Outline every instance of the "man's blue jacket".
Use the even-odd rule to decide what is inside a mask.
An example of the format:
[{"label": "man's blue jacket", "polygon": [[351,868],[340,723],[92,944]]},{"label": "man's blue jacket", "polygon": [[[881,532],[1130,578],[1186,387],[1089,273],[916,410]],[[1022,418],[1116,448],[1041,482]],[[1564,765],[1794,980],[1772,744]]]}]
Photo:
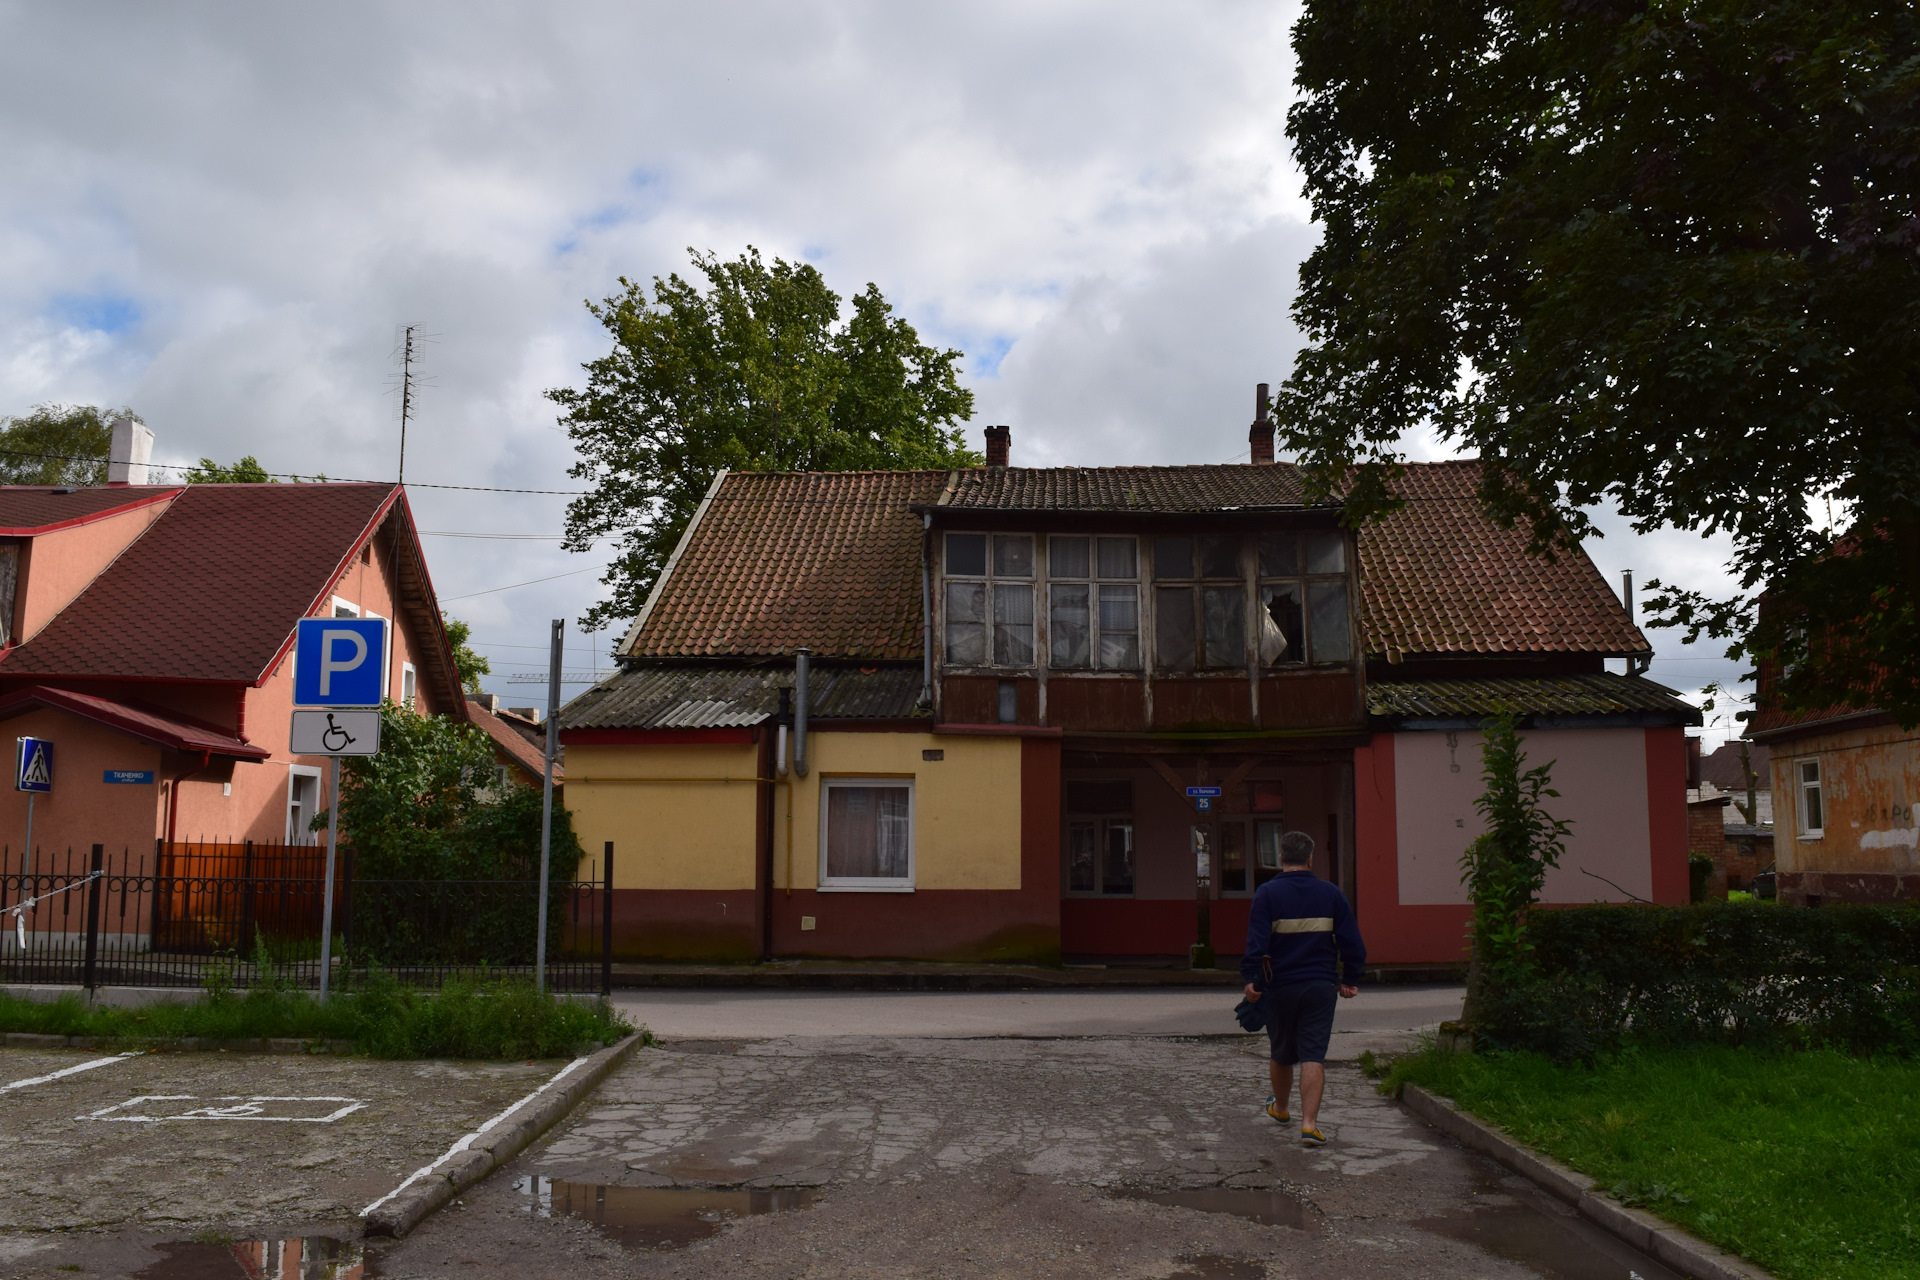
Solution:
[{"label": "man's blue jacket", "polygon": [[1240,965],[1244,981],[1265,986],[1262,961],[1271,957],[1273,984],[1343,980],[1335,965],[1336,954],[1344,968],[1344,982],[1356,984],[1365,962],[1365,947],[1350,906],[1338,888],[1305,870],[1284,871],[1259,887],[1252,898],[1246,951]]}]

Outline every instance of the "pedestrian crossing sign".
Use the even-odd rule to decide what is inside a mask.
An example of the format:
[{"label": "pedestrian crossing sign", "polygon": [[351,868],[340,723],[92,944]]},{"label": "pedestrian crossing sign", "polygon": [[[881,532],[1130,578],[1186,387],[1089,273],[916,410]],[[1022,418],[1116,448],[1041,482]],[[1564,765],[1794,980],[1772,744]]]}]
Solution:
[{"label": "pedestrian crossing sign", "polygon": [[29,737],[20,737],[18,743],[16,789],[23,792],[48,793],[52,790],[52,755],[53,745],[50,741]]}]

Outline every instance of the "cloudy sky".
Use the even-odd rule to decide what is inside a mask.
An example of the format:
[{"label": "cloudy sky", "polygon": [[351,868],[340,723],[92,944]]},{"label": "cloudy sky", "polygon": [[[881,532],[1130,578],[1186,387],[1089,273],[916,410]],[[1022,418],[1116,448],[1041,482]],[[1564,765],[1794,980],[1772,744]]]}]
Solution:
[{"label": "cloudy sky", "polygon": [[[688,246],[732,256],[747,246],[815,263],[843,296],[873,280],[929,341],[961,347],[983,424],[1011,423],[1016,464],[1221,462],[1242,458],[1255,383],[1284,378],[1299,340],[1286,315],[1298,263],[1316,239],[1285,144],[1293,6],[1210,0],[1203,4],[505,4],[153,5],[0,3],[0,415],[46,401],[133,405],[155,431],[158,459],[258,457],[269,470],[384,480],[398,466],[395,331],[420,325],[428,380],[407,440],[407,477],[441,599],[494,662],[493,691],[531,703],[542,691],[511,676],[544,667],[545,619],[578,616],[596,595],[598,558],[557,549],[565,497],[413,487],[431,484],[567,491],[571,451],[541,391],[570,382],[608,343],[581,305],[630,279],[685,269]],[[1717,587],[1724,550],[1685,533],[1636,538],[1616,523],[1591,549],[1599,567]],[[1657,632],[1655,678],[1688,691],[1738,669]],[[590,673],[614,637],[570,632],[569,670]],[[1413,440],[1412,457],[1443,456],[1433,441]]]}]

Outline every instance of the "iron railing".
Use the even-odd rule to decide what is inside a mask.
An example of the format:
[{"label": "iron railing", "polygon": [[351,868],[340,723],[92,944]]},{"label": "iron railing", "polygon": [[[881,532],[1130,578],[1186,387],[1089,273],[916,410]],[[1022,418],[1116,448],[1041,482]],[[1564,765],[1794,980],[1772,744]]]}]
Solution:
[{"label": "iron railing", "polygon": [[[324,849],[243,841],[218,845],[157,843],[152,851],[36,851],[33,860],[0,848],[0,981],[23,984],[150,987],[317,988],[324,895]],[[408,984],[436,986],[453,975],[533,975],[538,887],[536,880],[393,880],[357,878],[350,849],[336,860],[331,988],[350,989],[379,969]],[[549,894],[547,986],[553,991],[611,991],[611,859],[595,866],[586,880],[555,880]]]}]

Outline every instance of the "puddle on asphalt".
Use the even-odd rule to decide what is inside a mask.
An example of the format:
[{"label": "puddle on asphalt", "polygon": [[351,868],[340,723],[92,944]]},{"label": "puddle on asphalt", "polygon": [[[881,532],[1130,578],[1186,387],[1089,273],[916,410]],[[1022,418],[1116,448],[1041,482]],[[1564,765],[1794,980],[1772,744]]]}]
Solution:
[{"label": "puddle on asphalt", "polygon": [[1580,1218],[1541,1210],[1525,1203],[1480,1206],[1464,1213],[1414,1221],[1412,1227],[1475,1246],[1498,1257],[1526,1266],[1551,1280],[1681,1280],[1680,1276]]},{"label": "puddle on asphalt", "polygon": [[1303,1230],[1313,1230],[1315,1223],[1300,1200],[1285,1191],[1262,1189],[1202,1188],[1162,1192],[1128,1191],[1120,1193],[1126,1198],[1146,1200],[1154,1203],[1235,1216],[1267,1225],[1283,1226]]},{"label": "puddle on asphalt", "polygon": [[193,1241],[155,1244],[154,1248],[164,1257],[136,1274],[136,1280],[363,1280],[366,1275],[364,1252],[358,1243],[317,1236],[272,1240],[254,1240],[219,1243]]},{"label": "puddle on asphalt", "polygon": [[573,1183],[541,1177],[519,1178],[515,1188],[532,1199],[531,1211],[540,1216],[572,1216],[591,1223],[624,1246],[639,1248],[673,1248],[716,1234],[729,1222],[742,1217],[802,1209],[814,1203],[822,1193],[812,1189],[722,1190],[642,1188],[613,1185]]}]

